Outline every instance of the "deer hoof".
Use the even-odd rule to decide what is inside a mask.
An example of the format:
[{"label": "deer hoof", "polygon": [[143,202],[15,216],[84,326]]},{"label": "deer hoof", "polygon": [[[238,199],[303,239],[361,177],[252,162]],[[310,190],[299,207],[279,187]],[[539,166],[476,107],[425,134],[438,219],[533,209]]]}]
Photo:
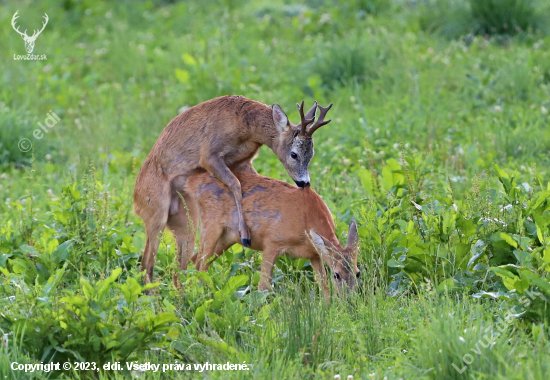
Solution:
[{"label": "deer hoof", "polygon": [[250,247],[251,245],[251,239],[241,238],[242,245],[246,247]]}]

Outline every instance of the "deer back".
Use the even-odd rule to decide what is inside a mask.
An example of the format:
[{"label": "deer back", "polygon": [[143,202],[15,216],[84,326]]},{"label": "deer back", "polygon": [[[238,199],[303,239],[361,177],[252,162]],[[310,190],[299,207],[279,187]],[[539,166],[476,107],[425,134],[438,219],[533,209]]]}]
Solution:
[{"label": "deer back", "polygon": [[[335,245],[340,246],[334,233],[335,225],[329,209],[320,197],[309,187],[302,189],[285,182],[255,174],[243,173],[234,173],[241,183],[243,198],[243,213],[253,236],[271,240],[284,242],[289,245],[309,244],[307,233],[312,227]],[[203,217],[222,223],[225,227],[234,228],[236,207],[228,188],[208,173],[202,173],[191,176],[186,185],[186,190],[196,202]]]},{"label": "deer back", "polygon": [[[159,137],[152,150],[151,155],[165,173],[181,175],[200,166],[201,157],[210,155],[214,153],[224,157],[232,157],[234,161],[243,160],[253,156],[261,146],[260,142],[247,146],[246,141],[259,140],[255,134],[259,126],[272,124],[270,106],[239,96],[222,96],[199,104],[185,111],[170,121]],[[230,166],[234,163],[226,161],[227,165]],[[265,130],[270,132],[269,127]]]}]

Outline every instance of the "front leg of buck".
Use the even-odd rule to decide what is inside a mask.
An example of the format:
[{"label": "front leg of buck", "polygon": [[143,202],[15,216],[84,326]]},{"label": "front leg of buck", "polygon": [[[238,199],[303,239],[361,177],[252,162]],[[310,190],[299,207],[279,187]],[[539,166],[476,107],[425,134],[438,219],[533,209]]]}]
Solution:
[{"label": "front leg of buck", "polygon": [[242,244],[247,247],[251,246],[251,239],[250,232],[245,222],[242,209],[242,189],[239,181],[226,165],[222,158],[213,156],[210,156],[205,162],[201,162],[201,165],[215,177],[227,186],[229,187],[234,197],[238,214],[239,232]]},{"label": "front leg of buck", "polygon": [[254,174],[258,174],[257,172],[250,161],[246,160],[230,169],[234,172],[238,172]]}]

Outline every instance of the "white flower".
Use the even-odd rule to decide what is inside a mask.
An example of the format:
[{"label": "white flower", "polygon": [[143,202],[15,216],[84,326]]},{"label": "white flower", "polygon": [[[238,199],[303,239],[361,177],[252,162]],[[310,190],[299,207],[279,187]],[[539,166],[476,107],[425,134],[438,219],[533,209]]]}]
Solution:
[{"label": "white flower", "polygon": [[335,380],[340,380],[341,378],[342,377],[338,374],[337,373],[334,377]]},{"label": "white flower", "polygon": [[548,109],[544,106],[541,106],[541,112],[542,114],[546,114],[548,113]]},{"label": "white flower", "polygon": [[7,174],[6,173],[2,173],[4,174],[0,175],[0,179],[7,179]]},{"label": "white flower", "polygon": [[497,112],[502,112],[502,107],[498,105],[495,105],[494,107],[494,111]]},{"label": "white flower", "polygon": [[319,22],[320,24],[324,24],[330,22],[331,18],[331,15],[329,13],[326,13],[322,14],[320,19]]}]

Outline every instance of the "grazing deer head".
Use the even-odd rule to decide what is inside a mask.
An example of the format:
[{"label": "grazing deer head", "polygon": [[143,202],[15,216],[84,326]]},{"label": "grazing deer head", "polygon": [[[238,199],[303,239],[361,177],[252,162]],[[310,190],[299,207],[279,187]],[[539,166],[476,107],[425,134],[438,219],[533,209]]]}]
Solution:
[{"label": "grazing deer head", "polygon": [[347,293],[354,290],[360,277],[360,272],[357,267],[358,243],[359,242],[358,235],[357,226],[355,222],[351,222],[348,233],[347,245],[343,249],[335,247],[329,240],[319,234],[313,229],[310,230],[310,236],[320,255],[326,263],[328,263],[333,273],[334,282],[337,290],[341,295],[343,290]]},{"label": "grazing deer head", "polygon": [[[273,116],[273,120],[279,134],[279,142],[274,150],[286,170],[298,187],[303,188],[310,185],[310,179],[308,169],[310,161],[314,154],[312,134],[320,127],[329,123],[332,120],[324,121],[327,112],[332,107],[332,103],[326,108],[320,107],[315,100],[313,107],[304,115],[304,102],[302,101],[301,105],[297,104],[300,114],[301,120],[300,125],[295,125],[291,124],[286,115],[279,105],[275,103],[272,108]],[[313,124],[317,108],[321,110],[319,119]]]},{"label": "grazing deer head", "polygon": [[18,27],[16,27],[16,20],[19,16],[18,17],[18,12],[17,10],[12,19],[11,24],[14,30],[20,34],[23,39],[25,43],[25,48],[28,54],[33,52],[35,42],[38,36],[44,29],[47,24],[49,19],[47,14],[44,15],[45,21],[42,26],[43,27],[39,31],[35,30],[34,31],[32,36],[28,36],[26,33],[27,29],[25,32],[20,32]]}]

